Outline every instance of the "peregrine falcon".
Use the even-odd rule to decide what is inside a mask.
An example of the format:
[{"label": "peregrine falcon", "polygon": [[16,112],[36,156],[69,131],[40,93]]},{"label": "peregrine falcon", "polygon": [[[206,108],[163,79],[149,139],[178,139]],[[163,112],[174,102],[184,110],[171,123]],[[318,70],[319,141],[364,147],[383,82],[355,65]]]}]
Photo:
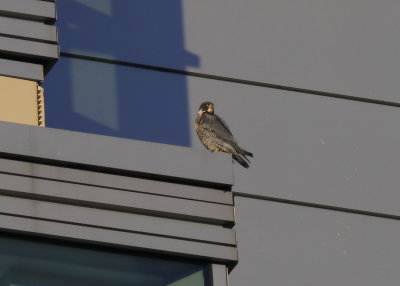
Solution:
[{"label": "peregrine falcon", "polygon": [[232,158],[245,168],[248,168],[250,161],[245,157],[248,156],[253,157],[253,154],[241,148],[233,136],[229,128],[222,118],[214,114],[214,104],[210,102],[203,102],[200,106],[195,122],[195,129],[203,145],[212,152],[216,151],[220,152],[224,152],[232,154]]}]

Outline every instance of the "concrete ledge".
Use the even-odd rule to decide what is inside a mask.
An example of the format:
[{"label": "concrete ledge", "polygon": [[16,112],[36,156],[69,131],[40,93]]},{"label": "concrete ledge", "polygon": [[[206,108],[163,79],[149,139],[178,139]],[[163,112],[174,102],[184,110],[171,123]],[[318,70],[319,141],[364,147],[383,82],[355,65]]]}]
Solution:
[{"label": "concrete ledge", "polygon": [[24,217],[0,214],[0,230],[15,233],[22,233],[45,237],[58,238],[64,240],[83,242],[105,246],[110,246],[118,248],[126,248],[149,252],[155,252],[159,254],[164,254],[204,260],[233,265],[237,263],[238,255],[236,247],[232,247],[220,245],[215,245],[193,241],[177,240],[171,238],[152,236],[136,233],[131,233],[106,229],[50,221],[40,220]]},{"label": "concrete ledge", "polygon": [[0,36],[0,53],[8,56],[12,56],[30,60],[33,59],[45,63],[54,61],[58,59],[59,55],[59,50],[57,45],[32,41],[6,37]]},{"label": "concrete ledge", "polygon": [[49,163],[64,166],[73,166],[111,173],[149,178],[190,184],[211,186],[218,188],[229,189],[233,182],[232,158],[228,155],[220,153],[210,153],[204,150],[133,140],[48,128],[36,127],[4,122],[0,122],[0,134],[6,134],[0,141],[0,155],[4,158],[21,158],[32,161]]},{"label": "concrete ledge", "polygon": [[[211,188],[156,181],[152,180],[122,176],[81,170],[77,169],[60,167],[12,160],[0,159],[0,179],[2,175],[14,176],[17,181],[22,178],[27,180],[38,179],[44,179],[50,182],[63,182],[78,185],[82,185],[106,189],[110,189],[110,191],[123,191],[131,193],[142,193],[206,202],[233,206],[233,194],[229,191],[223,191]],[[66,191],[60,189],[61,185],[54,187],[58,193],[62,193],[65,198]],[[0,185],[6,184],[7,180],[2,179]],[[23,186],[17,189],[23,191]],[[90,201],[94,198],[90,196]]]},{"label": "concrete ledge", "polygon": [[0,5],[0,15],[25,19],[40,21],[55,21],[56,17],[56,10],[54,2],[41,1],[33,0],[28,1],[24,0],[1,0]]},{"label": "concrete ledge", "polygon": [[0,75],[8,76],[18,78],[30,80],[39,81],[39,82],[44,80],[44,70],[42,64],[36,64],[28,63],[17,61],[2,59],[0,59]]},{"label": "concrete ledge", "polygon": [[218,226],[201,223],[197,223],[172,219],[136,214],[105,210],[88,207],[75,206],[66,204],[4,196],[0,196],[0,205],[1,213],[13,216],[23,216],[38,220],[56,221],[62,223],[77,224],[95,228],[105,228],[119,231],[128,232],[140,233],[148,235],[173,238],[179,240],[186,240],[212,244],[217,244],[229,246],[236,246],[236,239],[234,230]]},{"label": "concrete ledge", "polygon": [[208,202],[141,193],[142,192],[130,192],[106,188],[56,181],[3,174],[0,173],[0,194],[5,194],[18,197],[49,201],[104,209],[130,213],[144,214],[168,218],[178,219],[220,225],[233,224],[235,220],[233,206],[219,204]]},{"label": "concrete ledge", "polygon": [[53,43],[57,44],[57,28],[54,26],[45,24],[40,22],[13,18],[0,16],[0,34],[29,39],[33,41],[37,41]]}]

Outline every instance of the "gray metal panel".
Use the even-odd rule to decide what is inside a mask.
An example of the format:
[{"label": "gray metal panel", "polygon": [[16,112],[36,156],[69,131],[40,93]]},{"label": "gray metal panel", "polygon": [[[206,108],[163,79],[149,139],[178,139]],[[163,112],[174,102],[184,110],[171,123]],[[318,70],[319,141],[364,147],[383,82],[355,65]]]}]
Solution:
[{"label": "gray metal panel", "polygon": [[0,5],[0,15],[16,17],[27,19],[42,21],[49,21],[55,20],[56,16],[56,12],[55,3],[45,1],[29,0],[30,1],[22,0],[1,0]]},{"label": "gray metal panel", "polygon": [[[199,63],[195,66],[188,66],[187,70],[203,73],[308,89],[338,93],[354,96],[399,102],[398,79],[400,72],[400,58],[398,54],[400,47],[400,37],[396,36],[400,28],[400,6],[397,0],[381,0],[377,6],[377,0],[319,0],[285,0],[281,1],[271,0],[249,0],[244,4],[243,0],[209,0],[203,1],[189,0],[184,2],[182,14],[184,26],[184,48],[199,58]],[[132,53],[132,59],[142,63],[157,65],[151,53],[141,52]],[[181,69],[181,60],[169,60],[169,67]],[[146,50],[146,43],[142,43],[142,50]]]},{"label": "gray metal panel", "polygon": [[0,54],[3,54],[17,56],[28,59],[32,58],[44,61],[49,61],[56,60],[59,56],[58,46],[56,45],[31,41],[0,36]]},{"label": "gray metal panel", "polygon": [[239,263],[230,275],[231,286],[252,285],[298,286],[327,286],[348,285],[357,286],[374,285],[397,286],[400,279],[399,265],[400,261],[400,249],[398,245],[400,238],[400,225],[398,220],[393,220],[305,207],[243,198],[236,198],[238,224],[236,228],[237,232],[239,248]]},{"label": "gray metal panel", "polygon": [[57,41],[57,27],[38,22],[12,18],[0,16],[0,34],[15,36],[29,39],[56,43]]},{"label": "gray metal panel", "polygon": [[8,76],[25,79],[30,80],[39,81],[43,81],[44,75],[43,66],[39,64],[35,64],[22,62],[3,59],[0,59],[0,75]]},{"label": "gray metal panel", "polygon": [[160,176],[171,178],[179,178],[196,182],[203,182],[209,184],[215,184],[232,185],[233,178],[231,157],[225,154],[211,154],[203,150],[196,150],[189,148],[104,136],[67,131],[63,130],[22,125],[4,122],[0,122],[0,134],[9,134],[0,141],[0,152],[10,155],[20,155],[43,159],[47,159],[76,164],[82,164],[116,170],[136,172],[151,174],[153,178]]},{"label": "gray metal panel", "polygon": [[[298,93],[189,77],[188,82],[191,107],[191,118],[195,117],[198,107],[202,101],[209,100],[215,102],[215,112],[225,119],[240,144],[254,154],[250,168],[245,169],[235,163],[235,185],[232,191],[272,197],[396,215],[400,215],[398,204],[400,200],[399,183],[400,157],[399,147],[400,141],[400,114],[398,108]],[[194,149],[204,149],[193,130],[192,139]]]},{"label": "gray metal panel", "polygon": [[233,206],[169,197],[133,192],[129,192],[112,189],[55,181],[2,174],[0,174],[0,192],[30,198],[39,196],[48,200],[82,205],[87,206],[100,207],[119,211],[123,211],[137,213],[152,214],[157,216],[190,220],[224,225],[225,224],[234,222]]},{"label": "gray metal panel", "polygon": [[233,205],[233,196],[232,192],[209,188],[163,182],[101,173],[51,166],[4,159],[0,159],[0,172],[4,172],[37,177],[83,184],[129,191],[134,191],[160,195],[190,199],[223,204]]},{"label": "gray metal panel", "polygon": [[81,224],[97,228],[107,228],[116,230],[140,233],[149,235],[162,236],[178,239],[188,240],[211,243],[212,244],[221,244],[233,246],[236,245],[234,230],[230,229],[211,225],[147,216],[96,209],[35,200],[31,200],[4,196],[0,196],[0,205],[1,213],[6,214],[25,216],[47,220],[55,220],[59,222]]},{"label": "gray metal panel", "polygon": [[217,264],[213,264],[211,265],[212,281],[212,285],[215,286],[229,286],[228,280],[228,276],[227,267],[224,265]]},{"label": "gray metal panel", "polygon": [[129,248],[138,249],[143,251],[156,252],[160,254],[170,254],[193,258],[204,259],[221,263],[233,263],[237,261],[237,251],[235,247],[224,246],[183,240],[179,240],[163,237],[151,236],[142,234],[125,232],[62,223],[47,221],[36,220],[31,218],[15,217],[7,215],[0,215],[0,229],[13,232],[20,232],[28,234],[39,235],[67,240],[72,240],[123,248]]},{"label": "gray metal panel", "polygon": [[400,38],[395,36],[400,28],[400,6],[397,1],[382,0],[377,7],[376,0],[342,0],[336,1],[324,0],[316,2],[312,0],[299,0],[269,1],[249,0],[244,6],[242,0],[219,0],[215,1],[186,1],[184,6],[186,48],[201,58],[199,68],[189,67],[190,70],[206,73],[309,89],[340,93],[362,97],[399,102],[398,79],[400,72],[400,58],[398,54],[400,47]]}]

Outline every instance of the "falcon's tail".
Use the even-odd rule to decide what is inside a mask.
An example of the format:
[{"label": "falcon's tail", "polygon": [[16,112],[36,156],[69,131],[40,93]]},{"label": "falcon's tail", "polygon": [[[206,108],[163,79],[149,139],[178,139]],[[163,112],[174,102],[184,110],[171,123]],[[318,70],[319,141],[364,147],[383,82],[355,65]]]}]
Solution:
[{"label": "falcon's tail", "polygon": [[249,159],[245,156],[248,156],[253,157],[253,154],[250,152],[242,148],[238,147],[237,149],[239,150],[236,150],[238,154],[239,154],[249,163],[250,163]]},{"label": "falcon's tail", "polygon": [[249,164],[242,158],[246,158],[244,156],[232,154],[233,159],[236,161],[242,166],[246,168],[249,168]]},{"label": "falcon's tail", "polygon": [[247,151],[243,149],[240,150],[243,152],[243,155],[253,157],[253,153]]}]

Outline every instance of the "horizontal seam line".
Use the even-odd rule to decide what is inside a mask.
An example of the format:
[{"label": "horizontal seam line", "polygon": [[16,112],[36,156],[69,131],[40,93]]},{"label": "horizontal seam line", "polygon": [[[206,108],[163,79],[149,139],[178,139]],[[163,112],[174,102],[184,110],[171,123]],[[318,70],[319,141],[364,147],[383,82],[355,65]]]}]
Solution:
[{"label": "horizontal seam line", "polygon": [[353,209],[335,206],[315,203],[312,203],[301,201],[286,199],[279,198],[260,195],[241,193],[243,192],[233,192],[235,197],[241,197],[269,201],[287,204],[302,206],[313,208],[323,209],[341,212],[350,213],[368,216],[383,218],[396,220],[400,220],[400,215],[394,215],[363,210]]},{"label": "horizontal seam line", "polygon": [[57,45],[57,41],[56,40],[52,40],[40,38],[29,36],[25,35],[27,36],[14,35],[10,34],[0,33],[1,38],[2,37],[15,39],[24,40],[25,40],[33,42],[48,44],[53,45]]},{"label": "horizontal seam line", "polygon": [[[34,12],[30,12],[6,9],[2,8],[4,9],[0,9],[0,15],[2,16],[19,19],[35,21],[35,22],[39,22],[44,19],[44,20],[49,21],[50,24],[53,24],[56,19],[55,14],[54,12],[54,16],[36,13]],[[49,2],[54,3],[54,1],[46,1],[46,0],[43,2]],[[46,21],[45,24],[47,24]]]},{"label": "horizontal seam line", "polygon": [[314,90],[281,85],[262,82],[228,77],[181,70],[151,65],[129,62],[118,60],[109,59],[90,56],[74,54],[63,52],[59,53],[62,56],[80,59],[120,65],[151,70],[178,74],[210,79],[214,80],[230,82],[247,85],[265,87],[274,89],[290,91],[298,93],[310,94],[322,96],[342,99],[388,106],[400,107],[400,103],[354,96],[336,93]]},{"label": "horizontal seam line", "polygon": [[208,244],[215,245],[232,247],[236,248],[236,244],[231,244],[227,243],[217,242],[203,240],[192,238],[188,238],[176,236],[160,234],[144,232],[142,231],[138,231],[109,227],[82,223],[66,221],[61,220],[44,218],[26,215],[14,214],[12,213],[0,212],[0,215],[30,219],[35,220],[51,222],[78,226],[94,228],[95,229],[100,229],[128,233],[159,237],[179,240],[183,240],[193,242]]}]

